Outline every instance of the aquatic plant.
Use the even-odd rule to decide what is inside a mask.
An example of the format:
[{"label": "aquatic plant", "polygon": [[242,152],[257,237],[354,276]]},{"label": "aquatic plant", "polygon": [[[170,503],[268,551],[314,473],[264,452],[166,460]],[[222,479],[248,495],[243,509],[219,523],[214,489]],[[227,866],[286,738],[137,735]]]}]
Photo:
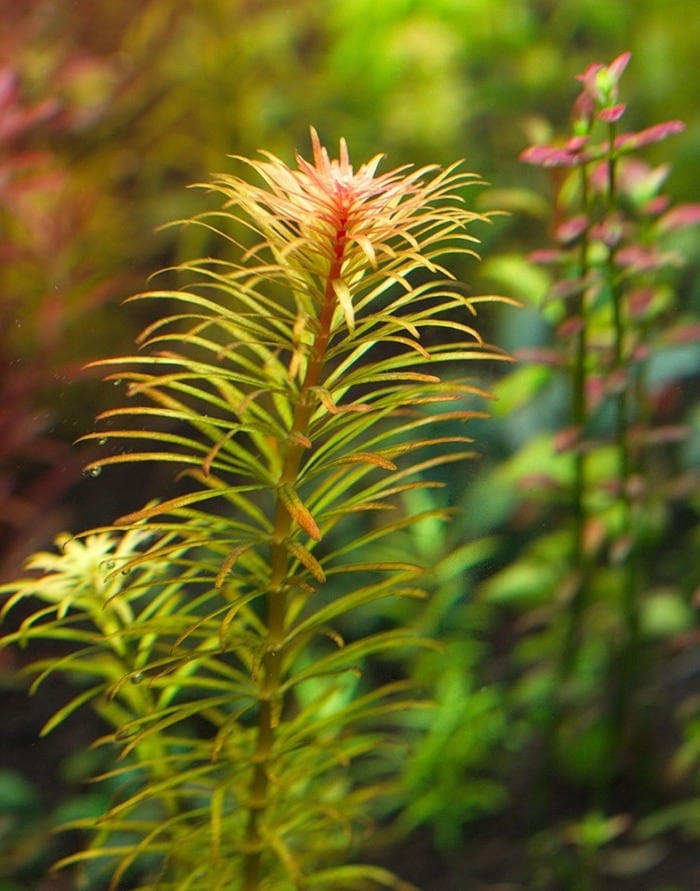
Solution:
[{"label": "aquatic plant", "polygon": [[100,430],[83,438],[107,450],[84,470],[105,486],[120,467],[148,462],[173,469],[179,488],[102,528],[59,539],[59,552],[31,557],[28,578],[4,587],[7,612],[30,596],[43,602],[3,644],[43,640],[68,645],[66,654],[33,662],[34,686],[57,672],[77,682],[80,691],[45,726],[46,733],[88,703],[109,725],[100,743],[111,754],[102,777],[115,791],[107,812],[71,824],[93,835],[87,848],[64,859],[62,866],[81,865],[111,888],[242,889],[409,887],[380,867],[355,862],[372,820],[389,804],[403,740],[397,730],[407,710],[426,707],[404,679],[372,677],[372,664],[431,642],[409,626],[375,628],[347,640],[342,624],[349,614],[371,613],[386,599],[423,597],[422,565],[412,560],[367,559],[367,549],[444,510],[432,507],[411,516],[401,509],[404,494],[440,485],[432,472],[472,456],[472,443],[461,427],[480,413],[472,401],[487,395],[464,371],[473,359],[504,359],[502,352],[485,344],[472,321],[478,302],[498,298],[469,296],[443,263],[449,254],[475,254],[471,224],[487,219],[464,208],[462,190],[479,179],[455,166],[377,172],[380,156],[353,170],[344,141],[333,161],[312,129],[313,158],[290,167],[271,154],[241,162],[262,184],[224,173],[203,186],[224,199],[223,206],[188,220],[222,248],[216,257],[192,260],[169,272],[186,277],[183,289],[150,290],[130,300],[166,308],[143,331],[136,354],[98,363],[125,393],[125,403],[100,414]]}]

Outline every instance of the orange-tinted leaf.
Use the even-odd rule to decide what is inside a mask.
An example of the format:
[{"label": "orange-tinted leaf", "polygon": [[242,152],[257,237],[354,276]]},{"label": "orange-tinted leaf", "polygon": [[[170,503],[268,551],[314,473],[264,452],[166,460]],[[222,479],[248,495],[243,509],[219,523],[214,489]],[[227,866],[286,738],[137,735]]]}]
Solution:
[{"label": "orange-tinted leaf", "polygon": [[362,463],[369,464],[389,470],[396,470],[397,466],[390,460],[380,454],[369,452],[359,452],[354,454],[345,456],[334,463],[343,464],[349,464]]},{"label": "orange-tinted leaf", "polygon": [[308,509],[304,504],[295,489],[291,485],[285,484],[278,488],[279,497],[285,508],[289,514],[296,523],[302,529],[314,540],[319,541],[322,537],[321,532],[316,522]]},{"label": "orange-tinted leaf", "polygon": [[286,541],[285,546],[289,552],[305,566],[320,583],[326,582],[326,576],[321,566],[311,552],[298,542],[294,541]]},{"label": "orange-tinted leaf", "polygon": [[215,587],[220,589],[223,585],[226,577],[237,561],[239,557],[253,546],[252,543],[247,543],[236,546],[222,563],[215,581]]}]

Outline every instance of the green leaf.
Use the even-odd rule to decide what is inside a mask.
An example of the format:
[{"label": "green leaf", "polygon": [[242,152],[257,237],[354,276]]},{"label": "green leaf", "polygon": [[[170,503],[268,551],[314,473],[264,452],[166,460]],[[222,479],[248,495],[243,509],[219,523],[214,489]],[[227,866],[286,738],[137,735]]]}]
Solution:
[{"label": "green leaf", "polygon": [[368,881],[395,891],[420,891],[417,887],[400,879],[388,870],[380,867],[357,864],[330,868],[317,871],[304,880],[309,888],[317,888],[321,891],[333,891],[333,889],[357,889],[361,891],[366,888]]}]

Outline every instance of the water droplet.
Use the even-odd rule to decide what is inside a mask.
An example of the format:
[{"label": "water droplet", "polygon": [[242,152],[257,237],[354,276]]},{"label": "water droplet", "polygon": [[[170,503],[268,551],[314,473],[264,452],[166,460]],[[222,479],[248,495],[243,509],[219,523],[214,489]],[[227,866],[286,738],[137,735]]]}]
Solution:
[{"label": "water droplet", "polygon": [[122,575],[129,575],[132,571],[132,567],[125,567],[121,572]]},{"label": "water droplet", "polygon": [[83,472],[83,476],[95,478],[101,475],[102,470],[101,466],[91,466],[85,468]]},{"label": "water droplet", "polygon": [[120,386],[122,382],[123,381],[119,378],[115,379],[112,382],[114,386]]},{"label": "water droplet", "polygon": [[144,678],[144,674],[141,672],[137,672],[132,674],[130,678],[131,683],[136,685],[142,682]]},{"label": "water droplet", "polygon": [[110,571],[114,569],[116,564],[114,560],[109,560],[104,563],[104,568],[108,571]]},{"label": "water droplet", "polygon": [[100,438],[98,442],[99,445],[102,446],[106,445],[108,442],[108,437],[104,436],[105,437]]}]

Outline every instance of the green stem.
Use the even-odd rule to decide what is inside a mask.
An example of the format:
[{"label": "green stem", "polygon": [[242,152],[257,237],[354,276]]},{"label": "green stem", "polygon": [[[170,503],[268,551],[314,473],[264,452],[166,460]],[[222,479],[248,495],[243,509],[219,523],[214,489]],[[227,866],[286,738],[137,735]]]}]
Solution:
[{"label": "green stem", "polygon": [[[571,508],[573,521],[572,540],[572,571],[576,579],[576,587],[565,614],[562,647],[555,656],[551,690],[548,697],[549,710],[543,731],[543,758],[540,767],[538,803],[534,810],[535,819],[541,817],[547,806],[551,784],[550,772],[555,755],[557,733],[565,710],[564,698],[568,681],[575,665],[578,652],[580,621],[587,599],[587,573],[584,541],[585,529],[586,455],[583,448],[577,448],[573,454],[573,482]],[[586,315],[587,310],[585,289],[581,288],[575,300],[574,312],[580,323],[575,340],[573,362],[571,368],[572,423],[579,433],[579,438],[583,437],[588,417],[587,388],[588,360],[588,329]],[[589,249],[590,245],[588,226],[580,238],[577,275],[579,282],[584,282],[590,271]],[[580,169],[581,207],[584,213],[589,214],[588,170],[584,164]]]},{"label": "green stem", "polygon": [[[633,538],[633,505],[631,500],[630,483],[633,472],[631,448],[629,434],[631,387],[627,379],[626,334],[627,323],[623,303],[624,293],[615,275],[615,246],[610,246],[607,258],[607,272],[611,296],[614,334],[613,370],[621,377],[614,397],[615,413],[615,443],[618,461],[618,476],[619,496],[622,513],[621,530],[629,539],[629,551],[625,558],[622,606],[625,636],[615,673],[616,681],[612,712],[613,729],[616,747],[622,743],[630,704],[629,695],[635,684],[635,678],[638,668],[639,630],[637,594],[639,579],[639,553]],[[608,214],[613,211],[615,204],[616,160],[612,150],[608,160]],[[614,145],[615,127],[610,125],[610,145]]]},{"label": "green stem", "polygon": [[[293,520],[282,501],[277,497],[270,560],[271,571],[267,599],[267,640],[262,665],[259,695],[260,699],[255,750],[253,756],[253,770],[249,787],[249,815],[244,846],[243,891],[259,891],[262,879],[262,855],[265,845],[262,823],[268,806],[270,780],[275,732],[284,704],[279,692],[283,671],[283,646],[287,614],[286,580],[289,574],[289,555],[285,542],[293,530]],[[296,484],[305,448],[302,443],[307,436],[316,401],[312,390],[320,384],[331,333],[331,325],[337,302],[333,283],[341,274],[346,242],[345,218],[341,218],[335,238],[334,255],[329,271],[319,317],[318,328],[295,410],[279,482],[279,486]]]},{"label": "green stem", "polygon": [[[572,499],[573,529],[573,570],[576,581],[576,588],[571,601],[557,676],[557,686],[563,690],[574,666],[578,651],[577,638],[582,614],[585,608],[587,597],[587,572],[584,540],[586,516],[585,502],[586,486],[586,455],[581,442],[573,455],[573,486]],[[589,343],[588,334],[586,295],[583,288],[576,298],[575,311],[581,325],[576,336],[572,374],[572,420],[581,440],[584,436],[588,420],[587,388]],[[587,229],[582,234],[579,249],[579,279],[583,283],[590,273],[589,251],[590,247],[589,235]],[[580,172],[581,201],[583,213],[589,214],[591,210],[589,203],[588,170],[584,165]]]}]

